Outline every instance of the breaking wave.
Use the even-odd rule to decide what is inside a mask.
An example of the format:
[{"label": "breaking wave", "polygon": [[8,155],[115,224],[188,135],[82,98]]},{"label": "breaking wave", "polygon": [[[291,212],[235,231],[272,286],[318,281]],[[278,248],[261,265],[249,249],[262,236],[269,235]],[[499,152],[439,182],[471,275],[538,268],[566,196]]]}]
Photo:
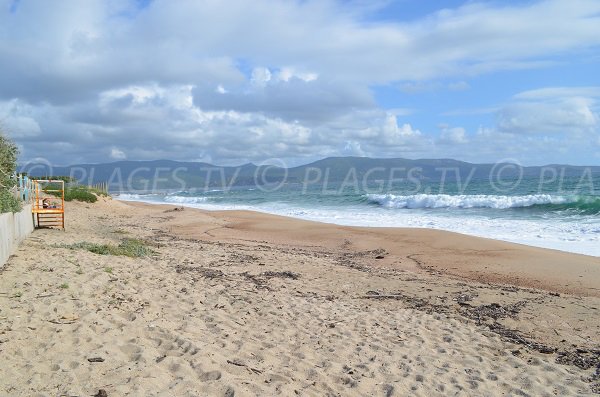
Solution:
[{"label": "breaking wave", "polygon": [[581,213],[592,214],[600,213],[600,198],[589,197],[552,195],[542,194],[515,196],[495,195],[463,195],[429,194],[401,195],[387,194],[370,194],[366,196],[369,202],[387,208],[403,209],[434,208],[486,208],[501,209],[535,207],[540,207],[545,210],[576,210]]}]

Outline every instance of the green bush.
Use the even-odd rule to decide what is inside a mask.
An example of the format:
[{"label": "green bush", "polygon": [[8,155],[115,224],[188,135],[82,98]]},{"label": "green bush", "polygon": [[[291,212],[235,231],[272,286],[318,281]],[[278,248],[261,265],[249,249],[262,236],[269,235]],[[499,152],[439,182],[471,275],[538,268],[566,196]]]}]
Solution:
[{"label": "green bush", "polygon": [[0,132],[0,213],[9,212],[17,212],[21,209],[21,205],[20,201],[16,199],[10,190],[16,185],[16,180],[12,177],[16,170],[16,163],[18,152],[17,146]]},{"label": "green bush", "polygon": [[97,201],[97,196],[91,189],[84,186],[78,186],[74,187],[67,187],[65,190],[65,201],[70,201],[77,200],[77,201],[93,203]]},{"label": "green bush", "polygon": [[[101,192],[96,189],[90,188],[86,186],[74,186],[70,187],[65,187],[64,195],[65,201],[71,201],[75,200],[83,202],[93,203],[96,202],[99,195],[106,195],[105,193]],[[60,186],[53,184],[48,184],[44,190],[49,194],[60,197],[60,192],[47,191],[50,190],[55,190],[60,189]]]},{"label": "green bush", "polygon": [[10,191],[1,188],[0,193],[0,213],[12,212],[13,213],[21,211],[21,205],[20,201],[16,199]]}]

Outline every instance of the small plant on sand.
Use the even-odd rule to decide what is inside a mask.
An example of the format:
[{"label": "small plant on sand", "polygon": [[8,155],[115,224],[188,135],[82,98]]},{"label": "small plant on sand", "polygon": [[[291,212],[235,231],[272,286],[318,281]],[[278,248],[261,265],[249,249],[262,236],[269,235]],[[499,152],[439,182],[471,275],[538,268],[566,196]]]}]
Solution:
[{"label": "small plant on sand", "polygon": [[60,285],[59,288],[63,289],[67,289],[69,288],[69,284],[68,283],[64,283]]},{"label": "small plant on sand", "polygon": [[113,268],[111,267],[105,267],[104,271],[109,274],[112,274],[113,272]]},{"label": "small plant on sand", "polygon": [[83,271],[81,267],[79,266],[77,270],[76,269],[76,274],[80,275],[83,274]]},{"label": "small plant on sand", "polygon": [[152,249],[149,248],[147,244],[143,240],[135,239],[125,239],[118,247],[122,255],[132,257],[142,257],[151,255],[155,253]]},{"label": "small plant on sand", "polygon": [[12,298],[18,298],[22,297],[23,293],[20,291],[16,292],[16,293],[12,295]]},{"label": "small plant on sand", "polygon": [[128,234],[129,232],[125,230],[121,229],[117,229],[113,231],[113,233],[118,234]]},{"label": "small plant on sand", "polygon": [[67,245],[60,245],[59,248],[78,249],[82,249],[101,255],[109,255],[133,257],[143,257],[151,255],[156,253],[142,240],[136,239],[124,239],[119,245],[105,244],[99,244],[88,242],[83,242]]}]

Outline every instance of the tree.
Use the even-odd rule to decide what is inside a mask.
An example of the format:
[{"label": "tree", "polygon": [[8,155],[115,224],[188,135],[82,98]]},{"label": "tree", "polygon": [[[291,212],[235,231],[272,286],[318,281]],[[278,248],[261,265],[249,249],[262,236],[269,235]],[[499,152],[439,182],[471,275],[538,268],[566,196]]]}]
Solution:
[{"label": "tree", "polygon": [[20,210],[20,203],[14,196],[11,190],[15,185],[16,181],[14,178],[14,174],[16,170],[16,163],[18,152],[17,146],[0,131],[0,213],[9,212],[16,212]]}]

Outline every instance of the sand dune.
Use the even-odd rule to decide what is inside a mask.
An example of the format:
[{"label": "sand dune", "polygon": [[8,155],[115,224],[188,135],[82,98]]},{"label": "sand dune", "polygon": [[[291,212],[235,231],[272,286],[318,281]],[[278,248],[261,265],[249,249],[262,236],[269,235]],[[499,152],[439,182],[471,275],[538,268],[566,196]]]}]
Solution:
[{"label": "sand dune", "polygon": [[[103,390],[109,396],[244,396],[261,395],[350,396],[591,395],[598,390],[599,338],[598,259],[439,232],[338,227],[244,212],[173,211],[172,207],[127,204],[110,200],[93,205],[69,204],[66,231],[38,230],[21,247],[0,274],[0,395],[88,396]],[[117,244],[124,238],[145,239],[156,253],[143,259],[94,253],[60,246],[84,241]]]}]

